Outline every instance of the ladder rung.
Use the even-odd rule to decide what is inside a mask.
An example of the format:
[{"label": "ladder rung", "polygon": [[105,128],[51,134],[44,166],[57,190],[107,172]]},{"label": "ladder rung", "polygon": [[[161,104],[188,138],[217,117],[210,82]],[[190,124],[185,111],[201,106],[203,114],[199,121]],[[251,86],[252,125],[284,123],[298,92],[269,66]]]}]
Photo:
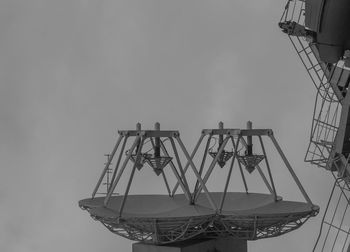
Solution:
[{"label": "ladder rung", "polygon": [[335,225],[326,221],[322,222],[334,228],[347,234],[349,234],[349,231],[347,231],[343,229],[342,228]]},{"label": "ladder rung", "polygon": [[323,121],[318,119],[314,118],[314,122],[315,120],[316,122],[327,126],[331,128],[336,130],[337,128],[338,130],[338,127]]},{"label": "ladder rung", "polygon": [[298,54],[302,54],[300,53],[304,52],[306,53],[306,49],[308,49],[303,47],[303,49],[299,51],[297,51]]},{"label": "ladder rung", "polygon": [[316,67],[320,65],[318,64],[315,65],[310,66],[312,67],[307,68],[308,71],[314,70],[316,72],[319,70],[316,70]]},{"label": "ladder rung", "polygon": [[325,145],[329,145],[333,146],[334,144],[334,142],[321,140],[321,143]]}]

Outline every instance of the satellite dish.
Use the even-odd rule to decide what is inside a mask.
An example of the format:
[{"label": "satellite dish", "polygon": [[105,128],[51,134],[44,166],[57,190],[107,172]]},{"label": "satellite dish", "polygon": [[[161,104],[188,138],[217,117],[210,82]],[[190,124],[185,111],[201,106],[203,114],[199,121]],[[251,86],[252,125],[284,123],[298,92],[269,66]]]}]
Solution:
[{"label": "satellite dish", "polygon": [[[91,197],[78,202],[82,209],[87,210],[94,219],[99,221],[112,232],[131,240],[155,244],[166,244],[175,242],[205,238],[233,237],[248,240],[253,240],[277,236],[298,228],[310,217],[317,215],[319,207],[313,204],[307,195],[283,153],[275,138],[271,129],[252,129],[250,122],[247,129],[225,129],[221,122],[218,129],[204,129],[191,155],[187,151],[181,139],[178,131],[168,130],[161,130],[158,123],[154,130],[141,130],[139,123],[136,130],[119,131],[119,137],[115,146],[110,155]],[[264,145],[263,138],[269,138],[273,144],[305,199],[305,202],[285,201],[277,194]],[[130,195],[129,192],[135,172],[142,172],[147,164],[150,168],[159,171],[158,178],[164,180],[168,193],[158,194],[144,194]],[[249,176],[250,170],[246,175],[241,166],[247,166],[251,169],[257,170],[269,192],[268,194],[250,192],[245,176]],[[227,176],[221,192],[212,192],[208,189],[206,184],[218,166],[227,170]],[[229,185],[234,171],[239,172],[244,183],[244,190],[235,192],[229,191]],[[123,194],[115,195],[114,191],[119,184],[121,176],[127,169],[131,170],[126,187],[121,190]],[[205,161],[210,149],[210,143],[213,138],[219,139],[216,153],[208,167]],[[115,167],[111,172],[104,196],[97,197],[97,193],[102,187],[109,171],[113,159],[116,163]],[[195,176],[196,180],[191,191],[186,174],[190,169]],[[259,154],[253,154],[253,139],[258,139],[263,153]],[[230,152],[225,148],[231,144],[233,150],[231,157],[221,161],[222,153]],[[176,179],[176,184],[170,188],[165,171]],[[144,160],[150,157],[167,160],[151,163]],[[204,138],[208,138],[203,153],[198,152]],[[202,155],[201,164],[195,164],[195,155]],[[246,158],[254,155],[263,156],[259,161]],[[125,146],[128,141],[132,142],[131,148],[125,153]],[[144,148],[147,143],[151,143],[151,149],[145,153]],[[170,148],[165,146],[164,140],[170,141]],[[259,163],[265,160],[265,169]],[[176,192],[180,186],[181,192]],[[180,154],[184,157],[181,161]],[[242,153],[238,152],[243,149]]]}]

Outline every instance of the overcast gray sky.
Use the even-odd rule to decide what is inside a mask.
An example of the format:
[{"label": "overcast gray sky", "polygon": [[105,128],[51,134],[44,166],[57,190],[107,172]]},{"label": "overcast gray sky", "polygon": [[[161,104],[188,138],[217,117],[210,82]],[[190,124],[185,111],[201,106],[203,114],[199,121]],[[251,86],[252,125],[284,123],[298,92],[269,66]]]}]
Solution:
[{"label": "overcast gray sky", "polygon": [[[286,36],[277,27],[285,1],[261,0],[176,0],[132,0],[96,1],[2,0],[0,4],[0,159],[1,165],[0,188],[0,250],[9,252],[78,251],[131,251],[132,242],[113,234],[78,208],[77,201],[90,196],[105,161],[103,154],[110,152],[116,139],[116,129],[134,128],[139,120],[145,128],[152,128],[155,121],[159,121],[162,128],[179,129],[188,149],[192,149],[201,129],[216,127],[218,120],[224,121],[226,126],[234,128],[245,127],[246,120],[253,120],[255,128],[273,128],[282,147],[313,201],[324,207],[333,181],[326,172],[303,162],[309,136],[315,90]],[[249,252],[292,251],[310,251],[315,241],[321,219],[321,213],[317,218],[313,218],[300,229],[284,236],[249,243]],[[281,196],[294,198],[297,190],[287,181],[288,175],[275,168]],[[141,185],[135,185],[135,190],[144,190]]]}]

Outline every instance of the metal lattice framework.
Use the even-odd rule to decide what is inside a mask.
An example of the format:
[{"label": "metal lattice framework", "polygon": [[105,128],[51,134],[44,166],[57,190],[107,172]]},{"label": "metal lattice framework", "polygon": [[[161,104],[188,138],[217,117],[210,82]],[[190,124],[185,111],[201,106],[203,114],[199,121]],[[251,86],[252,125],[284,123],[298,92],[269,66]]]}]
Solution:
[{"label": "metal lattice framework", "polygon": [[[258,218],[257,216],[239,217],[227,217],[223,218],[207,231],[206,237],[213,237],[232,236],[239,239],[254,240],[279,236],[292,231],[298,228],[310,218],[315,215],[292,214],[291,214],[288,216],[284,216],[277,220],[275,217],[261,216]],[[243,228],[241,223],[245,224]]]},{"label": "metal lattice framework", "polygon": [[120,223],[112,222],[107,222],[104,220],[100,220],[111,232],[132,240],[143,242],[147,242],[159,244],[163,244],[184,241],[192,238],[197,237],[201,234],[205,233],[211,221],[212,216],[200,216],[202,217],[183,218],[159,220],[158,218],[151,218],[147,219],[143,218],[130,218],[126,219]]},{"label": "metal lattice framework", "polygon": [[286,6],[280,21],[280,27],[287,33],[290,40],[301,61],[310,77],[316,89],[316,95],[312,123],[309,146],[305,157],[305,161],[327,169],[329,168],[330,155],[338,129],[341,109],[340,101],[343,97],[342,93],[338,89],[334,74],[339,71],[340,65],[336,66],[328,65],[320,60],[317,48],[312,42],[309,42],[307,37],[304,32],[299,33],[289,24],[297,24],[305,28],[305,1],[299,0],[289,0]]},{"label": "metal lattice framework", "polygon": [[333,174],[335,179],[333,187],[327,205],[326,211],[324,216],[322,222],[318,238],[313,251],[319,251],[323,252],[330,251],[348,251],[348,245],[350,241],[350,214],[349,209],[350,192],[349,183],[342,178],[338,178]]},{"label": "metal lattice framework", "polygon": [[252,214],[226,215],[216,214],[186,217],[167,218],[149,217],[118,217],[120,218],[102,216],[101,214],[81,205],[83,209],[89,211],[91,215],[95,220],[99,221],[112,232],[116,234],[131,240],[150,243],[160,244],[164,244],[183,241],[191,239],[210,238],[215,238],[231,236],[238,239],[251,240],[255,240],[283,235],[298,228],[310,218],[314,216],[318,213],[318,209],[310,210],[302,212],[276,215]]},{"label": "metal lattice framework", "polygon": [[237,157],[239,162],[247,168],[247,169],[250,173],[254,171],[255,167],[266,157],[263,155],[246,155],[244,156],[239,156]]},{"label": "metal lattice framework", "polygon": [[349,186],[349,158],[348,154],[341,151],[342,144],[345,136],[346,119],[342,121],[342,117],[346,118],[350,104],[348,101],[349,97],[347,90],[349,75],[349,69],[346,68],[344,63],[341,59],[335,64],[328,64],[322,61],[320,58],[317,46],[313,43],[313,39],[308,36],[308,29],[305,25],[306,8],[304,0],[288,0],[279,24],[280,28],[286,33],[317,90],[314,109],[309,146],[305,157],[305,161],[323,168],[330,170],[335,182],[322,223],[319,235],[313,251],[335,252],[342,251],[348,251],[350,222],[347,220],[350,216],[347,212],[349,204],[348,190]]},{"label": "metal lattice framework", "polygon": [[[225,217],[219,218],[218,216],[196,217],[191,218],[190,220],[186,218],[169,221],[169,220],[162,221],[158,219],[132,218],[119,222],[112,221],[96,218],[98,220],[112,232],[116,234],[131,240],[143,242],[149,242],[159,244],[164,244],[188,240],[194,238],[198,239],[203,238],[214,238],[231,236],[238,239],[251,240],[255,240],[279,236],[292,231],[298,228],[314,215],[296,214],[281,218],[277,222],[275,218],[251,216],[243,217]],[[246,227],[241,227],[243,222]]]},{"label": "metal lattice framework", "polygon": [[[90,213],[93,219],[99,221],[112,232],[121,236],[132,240],[157,244],[164,244],[200,238],[211,238],[232,236],[239,239],[252,240],[277,236],[291,231],[301,226],[309,218],[318,214],[319,208],[312,203],[299,181],[277,142],[271,129],[224,129],[221,122],[221,127],[217,129],[204,129],[191,155],[186,150],[177,131],[161,131],[157,125],[156,130],[144,130],[138,125],[136,130],[119,131],[119,137],[113,151],[107,156],[108,160],[95,188],[91,198],[79,201],[79,206]],[[283,201],[277,194],[263,141],[265,137],[269,138],[276,149],[304,198],[306,202]],[[161,173],[167,189],[168,195],[128,195],[136,171],[142,172],[148,164],[159,176]],[[253,170],[248,171],[248,175],[256,169],[270,194],[254,193],[249,190],[245,172],[241,165],[255,166]],[[223,169],[227,168],[227,177],[222,192],[210,192],[206,184],[218,165]],[[238,171],[244,183],[244,192],[229,192],[229,186],[234,170]],[[113,195],[120,182],[122,176],[127,169],[131,172],[123,194]],[[218,147],[208,167],[206,164],[206,157],[211,152],[209,147],[211,142],[215,137],[219,138]],[[203,156],[198,170],[193,159],[206,136],[207,138]],[[241,158],[248,159],[259,155],[259,161],[265,160],[264,165],[255,162],[249,164],[237,162],[238,168],[234,168],[235,160]],[[252,154],[252,137],[258,139],[263,155]],[[191,192],[185,173],[191,170],[195,176],[196,182]],[[98,191],[107,177],[109,183],[104,197],[96,197]],[[176,181],[173,187],[169,184],[165,174],[170,169]],[[185,158],[186,164],[182,164],[178,150],[174,140],[176,140]],[[226,158],[222,158],[223,153],[230,153],[224,149],[231,143],[233,151]],[[151,144],[151,150],[155,153],[142,152],[147,142]],[[134,139],[130,148],[125,152],[128,139]],[[109,176],[109,171],[114,158],[117,163]],[[150,164],[147,159],[166,161],[162,162],[156,161]],[[170,141],[170,148],[166,148],[165,141]],[[181,194],[176,193],[179,186],[182,190]]]}]

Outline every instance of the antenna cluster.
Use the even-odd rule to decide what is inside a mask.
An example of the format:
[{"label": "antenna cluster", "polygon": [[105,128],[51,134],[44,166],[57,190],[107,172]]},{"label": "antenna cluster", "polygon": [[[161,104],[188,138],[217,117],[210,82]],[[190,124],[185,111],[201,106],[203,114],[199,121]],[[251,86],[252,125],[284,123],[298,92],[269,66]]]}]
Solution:
[{"label": "antenna cluster", "polygon": [[[114,233],[133,240],[161,244],[197,238],[225,237],[230,236],[247,240],[253,240],[280,235],[300,227],[308,218],[317,214],[319,209],[309,198],[277,142],[271,129],[254,129],[249,121],[246,129],[225,128],[223,122],[219,122],[218,128],[210,129],[203,129],[192,152],[188,152],[181,139],[179,131],[173,130],[161,130],[159,123],[155,123],[154,130],[143,130],[139,122],[134,130],[118,130],[119,137],[111,153],[107,155],[108,159],[93,191],[92,197],[79,202],[80,207],[88,211],[94,219],[99,221]],[[272,143],[306,202],[285,201],[277,193],[264,142],[267,137]],[[130,189],[137,172],[141,172],[146,169],[151,169],[164,183],[167,192],[158,194],[144,194],[146,188],[139,188],[143,194],[130,194]],[[224,181],[217,181],[222,188],[220,192],[212,192],[208,186],[208,179],[212,178],[217,168],[228,173]],[[247,177],[254,172],[261,178],[267,194],[251,192]],[[243,186],[242,191],[234,192],[230,191],[230,184],[235,183],[236,177],[241,178]],[[107,180],[107,190],[103,197],[97,197],[97,193],[101,190],[104,180]],[[189,179],[189,174],[194,175],[195,181]],[[175,182],[171,185],[169,177]],[[236,171],[239,176],[232,176]]]}]

